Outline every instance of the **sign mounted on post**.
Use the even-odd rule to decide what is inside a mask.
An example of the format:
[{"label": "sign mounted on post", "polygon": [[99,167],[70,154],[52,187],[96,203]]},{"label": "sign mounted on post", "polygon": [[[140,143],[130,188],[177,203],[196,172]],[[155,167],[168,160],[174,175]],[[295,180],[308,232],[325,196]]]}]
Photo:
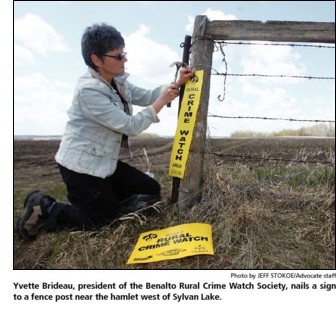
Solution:
[{"label": "sign mounted on post", "polygon": [[198,107],[200,102],[200,98],[202,87],[204,70],[195,71],[194,77],[187,81],[185,85],[184,95],[181,104],[177,127],[172,150],[169,169],[169,175],[178,178],[183,179],[186,164],[188,156],[194,128]]},{"label": "sign mounted on post", "polygon": [[129,259],[126,264],[145,263],[180,258],[190,256],[207,254],[208,255],[214,255],[212,236],[212,229],[210,224],[200,223],[189,223],[154,231],[149,231],[141,234]]}]

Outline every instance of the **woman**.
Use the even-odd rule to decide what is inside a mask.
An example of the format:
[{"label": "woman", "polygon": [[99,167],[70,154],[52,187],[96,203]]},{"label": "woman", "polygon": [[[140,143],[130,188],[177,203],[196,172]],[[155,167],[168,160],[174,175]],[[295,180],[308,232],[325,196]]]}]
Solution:
[{"label": "woman", "polygon": [[[34,240],[42,229],[49,232],[66,227],[83,230],[96,228],[110,223],[123,213],[134,211],[144,207],[148,207],[160,200],[160,185],[156,180],[126,163],[119,160],[120,147],[129,147],[128,136],[138,135],[152,124],[159,122],[157,115],[163,107],[175,99],[181,86],[194,75],[189,67],[181,68],[178,79],[175,83],[150,90],[143,89],[128,82],[125,70],[126,57],[124,40],[119,31],[112,26],[104,24],[95,24],[87,28],[83,34],[81,44],[83,58],[89,70],[78,81],[71,106],[68,112],[69,118],[55,159],[59,166],[62,177],[67,189],[69,204],[60,203],[37,189],[29,193],[24,201],[24,210],[17,223],[17,232],[23,240]],[[139,113],[133,115],[132,104],[144,107]]]}]

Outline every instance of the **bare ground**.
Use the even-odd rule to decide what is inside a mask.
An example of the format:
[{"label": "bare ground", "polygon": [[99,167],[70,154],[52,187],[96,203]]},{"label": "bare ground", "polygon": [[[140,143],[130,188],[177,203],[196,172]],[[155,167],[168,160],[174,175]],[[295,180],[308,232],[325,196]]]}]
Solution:
[{"label": "bare ground", "polygon": [[[18,240],[15,231],[15,221],[22,210],[22,204],[25,196],[30,190],[52,188],[62,186],[62,182],[54,157],[59,145],[59,140],[14,140],[14,267],[19,269],[28,268],[97,268],[97,255],[102,256],[100,264],[103,268],[126,268],[124,263],[132,248],[140,230],[171,226],[179,222],[184,215],[187,221],[193,220],[212,223],[216,256],[209,258],[186,258],[175,261],[149,264],[144,268],[212,268],[216,269],[285,268],[335,268],[335,183],[329,176],[330,169],[334,171],[335,147],[334,138],[287,138],[249,139],[235,138],[212,139],[207,141],[206,152],[212,165],[207,170],[204,188],[204,197],[200,204],[194,207],[187,214],[181,214],[169,205],[171,190],[171,180],[167,175],[173,139],[161,138],[137,138],[132,140],[134,158],[129,162],[143,171],[147,171],[149,162],[151,171],[160,179],[166,204],[162,214],[154,218],[143,227],[125,224],[121,225],[114,231],[103,230],[95,236],[80,234],[42,236],[35,242],[28,245]],[[292,167],[301,166],[312,172],[304,175],[307,187],[298,186],[296,190],[291,180],[271,181],[268,185],[260,186],[260,181],[255,182],[254,177],[264,166],[269,166],[272,178],[276,167],[281,166],[287,168],[289,173]],[[325,166],[322,177],[316,186],[309,183],[315,170],[319,170]],[[91,253],[85,253],[85,259],[79,256],[84,239],[92,249]],[[109,249],[102,240],[113,241],[115,248],[120,250],[110,255]],[[122,158],[128,162],[128,155],[123,154]],[[60,249],[56,246],[59,241],[63,245]],[[58,194],[64,199],[64,190]],[[80,241],[75,244],[74,238]]]}]

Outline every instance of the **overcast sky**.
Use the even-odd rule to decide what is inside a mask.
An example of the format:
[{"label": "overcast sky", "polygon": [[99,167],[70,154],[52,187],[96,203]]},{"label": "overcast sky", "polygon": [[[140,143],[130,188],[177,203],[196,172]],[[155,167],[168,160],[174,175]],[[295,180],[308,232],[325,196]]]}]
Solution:
[{"label": "overcast sky", "polygon": [[[127,70],[130,74],[129,81],[146,88],[153,88],[159,84],[169,83],[173,79],[175,69],[168,66],[173,62],[182,58],[183,50],[180,45],[186,35],[192,35],[194,19],[197,15],[207,15],[210,20],[256,20],[260,21],[275,20],[330,22],[335,20],[334,2],[330,1],[254,1],[250,2],[238,1],[167,2],[147,1],[128,2],[120,1],[83,1],[79,2],[63,1],[15,1],[14,9],[14,135],[62,135],[67,118],[67,110],[71,103],[74,88],[78,79],[86,70],[80,51],[80,39],[85,28],[94,23],[106,22],[115,26],[124,35],[128,55]],[[215,76],[211,77],[211,91],[209,107],[209,114],[228,116],[245,116],[329,120],[334,117],[335,95],[335,80],[316,80],[285,78],[243,77],[227,76],[225,99],[222,103],[216,97],[223,96],[224,82],[223,76]],[[289,46],[247,45],[229,45],[224,48],[229,73],[242,74],[253,74],[334,77],[335,61],[335,52],[333,48],[313,48]],[[228,136],[235,130],[249,130],[265,132],[310,125],[307,123],[257,120],[209,118],[208,123],[210,136]],[[174,135],[176,129],[177,101],[171,109],[165,108],[160,114],[161,123],[152,125],[146,132],[162,135]],[[217,51],[214,55],[213,68],[220,72],[225,72],[221,54]]]}]

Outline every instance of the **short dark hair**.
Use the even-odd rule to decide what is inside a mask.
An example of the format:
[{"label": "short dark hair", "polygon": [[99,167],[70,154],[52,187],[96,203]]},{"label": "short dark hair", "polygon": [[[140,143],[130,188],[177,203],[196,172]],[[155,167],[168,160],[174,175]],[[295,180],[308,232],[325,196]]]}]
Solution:
[{"label": "short dark hair", "polygon": [[108,51],[117,49],[125,46],[124,39],[119,31],[114,27],[105,23],[101,24],[94,24],[86,28],[81,40],[81,45],[82,55],[86,64],[96,70],[96,68],[91,59],[91,54],[96,54],[101,60]]}]

